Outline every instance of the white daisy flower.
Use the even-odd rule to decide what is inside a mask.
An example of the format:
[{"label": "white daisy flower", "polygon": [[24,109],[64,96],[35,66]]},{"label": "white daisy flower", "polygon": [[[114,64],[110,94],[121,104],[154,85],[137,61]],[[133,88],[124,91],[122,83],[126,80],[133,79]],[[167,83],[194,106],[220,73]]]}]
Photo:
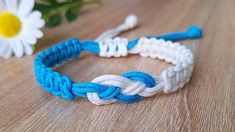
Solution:
[{"label": "white daisy flower", "polygon": [[6,58],[10,58],[13,54],[13,53],[18,57],[22,57],[25,53],[26,55],[30,55],[34,52],[33,51],[32,45],[36,44],[38,38],[42,38],[43,34],[39,29],[43,27],[45,23],[41,17],[42,16],[40,12],[38,11],[32,11],[33,7],[34,7],[35,1],[33,0],[0,0],[0,56]]}]

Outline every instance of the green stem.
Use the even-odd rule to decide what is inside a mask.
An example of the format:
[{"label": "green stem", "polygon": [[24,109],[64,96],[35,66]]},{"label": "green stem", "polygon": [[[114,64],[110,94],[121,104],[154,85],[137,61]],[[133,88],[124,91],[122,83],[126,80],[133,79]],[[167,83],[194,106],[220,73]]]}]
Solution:
[{"label": "green stem", "polygon": [[86,2],[81,1],[67,2],[61,3],[55,6],[58,6],[56,7],[52,7],[53,9],[52,11],[47,13],[48,14],[43,14],[44,16],[49,17],[50,17],[58,13],[58,12],[62,12],[66,10],[71,8],[78,7],[85,5],[97,3],[99,3],[99,1],[95,0],[91,0],[93,1],[84,1]]}]

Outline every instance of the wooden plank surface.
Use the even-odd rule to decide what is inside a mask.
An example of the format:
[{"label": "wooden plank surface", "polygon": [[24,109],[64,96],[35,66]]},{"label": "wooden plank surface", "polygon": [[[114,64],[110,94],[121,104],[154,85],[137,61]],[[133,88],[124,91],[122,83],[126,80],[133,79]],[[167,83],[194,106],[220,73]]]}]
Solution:
[{"label": "wooden plank surface", "polygon": [[[119,131],[163,131],[167,132],[174,131],[231,132],[235,132],[235,16],[235,0],[131,0],[103,0],[101,6],[90,6],[83,9],[78,20],[70,24],[66,23],[54,29],[44,29],[45,37],[40,40],[37,46],[37,51],[34,55],[21,58],[13,58],[9,60],[0,59],[0,131],[7,131]],[[181,43],[194,51],[196,60],[194,72],[191,81],[180,91],[168,95],[160,94],[131,104],[119,103],[103,106],[96,106],[90,103],[88,100],[79,98],[71,102],[52,96],[43,90],[35,81],[33,69],[33,62],[36,55],[41,51],[62,40],[77,36],[80,40],[93,39],[103,31],[122,22],[124,17],[130,13],[134,13],[139,16],[140,21],[140,25],[137,29],[121,34],[130,39],[134,39],[142,36],[157,35],[173,31],[183,31],[192,24],[199,24],[203,29],[205,34],[203,39],[181,41]],[[171,65],[162,61],[136,56],[130,56],[126,58],[112,59],[108,59],[100,58],[95,55],[85,53],[79,58],[58,67],[55,70],[63,74],[69,75],[73,79],[77,81],[90,81],[97,76],[105,74],[121,74],[128,71],[135,70],[143,71],[155,75],[159,75],[163,69]]]}]

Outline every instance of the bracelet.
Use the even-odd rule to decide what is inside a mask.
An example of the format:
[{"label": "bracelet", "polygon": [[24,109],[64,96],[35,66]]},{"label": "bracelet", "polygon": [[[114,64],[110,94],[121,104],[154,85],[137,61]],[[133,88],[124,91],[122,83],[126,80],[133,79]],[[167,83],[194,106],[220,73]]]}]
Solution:
[{"label": "bracelet", "polygon": [[[89,101],[97,105],[109,104],[116,101],[129,103],[138,101],[144,97],[152,96],[162,91],[165,93],[169,93],[174,92],[182,88],[189,81],[192,74],[194,63],[194,57],[192,52],[184,46],[170,41],[169,40],[193,39],[202,37],[202,32],[200,28],[196,26],[192,26],[185,32],[172,33],[154,37],[145,37],[128,42],[128,40],[124,38],[107,39],[104,41],[97,42],[93,41],[79,41],[77,38],[62,42],[40,53],[36,58],[34,62],[36,79],[40,86],[44,88],[47,91],[66,100],[72,100],[78,97],[88,98]],[[143,72],[133,71],[125,73],[120,76],[116,75],[105,75],[97,77],[90,82],[77,83],[69,78],[68,76],[63,76],[52,70],[54,66],[78,57],[82,51],[88,51],[92,53],[97,54],[102,57],[123,57],[129,54],[139,54],[143,57],[148,57],[160,59],[175,65],[164,70],[159,78],[155,77]]]}]

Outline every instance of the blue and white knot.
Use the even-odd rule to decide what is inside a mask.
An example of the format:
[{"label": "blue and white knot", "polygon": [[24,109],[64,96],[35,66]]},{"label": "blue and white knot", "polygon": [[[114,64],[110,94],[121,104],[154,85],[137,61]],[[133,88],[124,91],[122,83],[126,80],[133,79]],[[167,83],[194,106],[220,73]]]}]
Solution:
[{"label": "blue and white knot", "polygon": [[[114,86],[120,88],[122,88],[121,89],[120,93],[124,95],[133,96],[138,95],[144,97],[148,97],[153,95],[160,91],[161,91],[161,87],[158,86],[160,85],[156,85],[157,83],[155,79],[149,75],[145,73],[139,72],[130,72],[123,75],[124,76],[112,75],[106,75],[100,76],[91,81],[93,83],[97,83],[108,86]],[[93,92],[89,93],[87,93],[87,96],[89,100],[93,103],[97,105],[109,104],[114,102],[116,101],[115,99],[105,100],[100,98],[98,94],[99,93]]]}]

